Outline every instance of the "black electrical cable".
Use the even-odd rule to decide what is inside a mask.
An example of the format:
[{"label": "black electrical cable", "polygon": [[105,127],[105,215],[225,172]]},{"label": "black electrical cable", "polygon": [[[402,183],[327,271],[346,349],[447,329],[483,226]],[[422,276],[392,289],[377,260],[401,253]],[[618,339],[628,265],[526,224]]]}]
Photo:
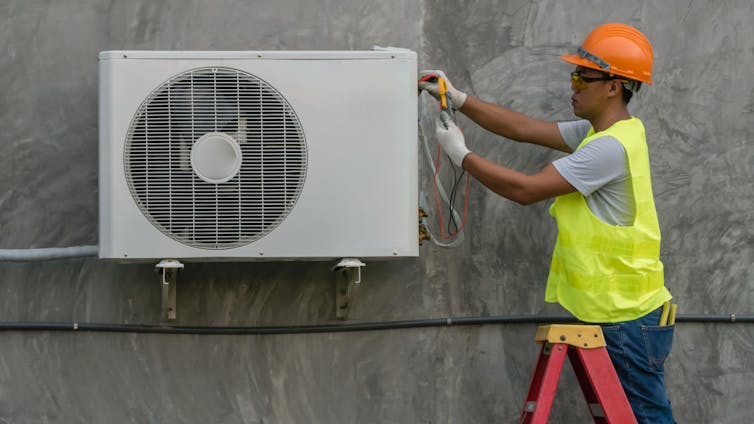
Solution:
[{"label": "black electrical cable", "polygon": [[[49,322],[0,322],[0,331],[71,331],[172,334],[217,335],[272,335],[328,333],[385,330],[432,327],[501,324],[540,324],[579,323],[574,317],[565,315],[511,315],[509,316],[472,317],[454,317],[396,321],[335,324],[280,326],[246,327],[186,326],[178,326],[146,324]],[[676,316],[676,323],[716,323],[721,324],[754,323],[754,314],[686,314]]]},{"label": "black electrical cable", "polygon": [[[453,232],[457,231],[459,227],[454,215],[456,198],[458,191],[458,187],[466,171],[463,168],[460,175],[456,180],[456,172],[455,167],[456,166],[452,165],[453,171],[453,175],[454,183],[452,188],[448,208],[449,206],[449,212],[450,218],[448,224],[447,230],[448,234],[452,234]],[[455,227],[451,230],[451,221]]]},{"label": "black electrical cable", "polygon": [[[448,234],[452,234],[451,223],[455,223],[455,218],[453,214],[454,209],[455,197],[457,188],[456,184],[453,184],[450,194],[448,202],[448,212],[449,216],[446,231]],[[448,155],[445,155],[448,159],[453,175],[452,179],[455,183],[457,173],[456,172],[456,168],[452,161]]]}]

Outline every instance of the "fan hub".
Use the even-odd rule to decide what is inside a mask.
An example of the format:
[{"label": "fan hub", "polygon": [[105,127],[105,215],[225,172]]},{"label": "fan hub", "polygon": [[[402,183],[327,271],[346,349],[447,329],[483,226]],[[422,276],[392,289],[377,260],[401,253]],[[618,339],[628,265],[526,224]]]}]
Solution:
[{"label": "fan hub", "polygon": [[225,133],[219,132],[212,132],[204,135],[197,140],[194,144],[191,151],[191,162],[193,170],[200,178],[209,183],[219,184],[230,180],[235,177],[241,167],[242,159],[242,152],[237,141]]}]

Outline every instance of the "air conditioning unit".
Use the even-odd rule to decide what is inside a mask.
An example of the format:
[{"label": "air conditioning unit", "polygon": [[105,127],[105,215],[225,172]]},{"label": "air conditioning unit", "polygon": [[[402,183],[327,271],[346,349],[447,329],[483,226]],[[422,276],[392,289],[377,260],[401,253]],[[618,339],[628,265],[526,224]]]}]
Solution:
[{"label": "air conditioning unit", "polygon": [[108,259],[147,260],[167,258],[205,260],[246,260],[364,258],[392,258],[418,255],[417,195],[417,122],[416,53],[402,49],[384,49],[372,51],[244,51],[236,52],[174,51],[106,51],[99,54],[100,92],[99,257]]}]

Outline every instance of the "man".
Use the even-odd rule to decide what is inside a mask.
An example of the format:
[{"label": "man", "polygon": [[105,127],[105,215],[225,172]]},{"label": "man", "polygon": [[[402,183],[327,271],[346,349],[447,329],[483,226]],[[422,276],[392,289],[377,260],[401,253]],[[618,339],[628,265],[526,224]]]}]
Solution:
[{"label": "man", "polygon": [[[582,322],[601,324],[608,346],[608,351],[639,423],[675,423],[664,384],[664,361],[671,349],[674,326],[659,326],[662,305],[672,297],[664,285],[663,266],[659,259],[660,233],[652,192],[648,154],[643,123],[628,112],[628,102],[643,83],[651,83],[653,56],[651,45],[641,32],[627,25],[610,23],[597,27],[586,38],[576,54],[564,55],[560,59],[577,66],[571,74],[573,112],[582,120],[567,122],[545,122],[467,95],[447,83],[453,106],[482,127],[510,139],[537,144],[572,154],[555,161],[534,175],[526,175],[491,162],[469,150],[458,127],[445,115],[437,130],[438,140],[450,158],[495,193],[522,204],[529,204],[556,197],[550,211],[557,221],[558,233],[545,295],[546,302],[558,302]],[[436,79],[420,79],[419,87],[439,99]],[[423,71],[421,75],[434,74],[445,77],[441,71]]]}]

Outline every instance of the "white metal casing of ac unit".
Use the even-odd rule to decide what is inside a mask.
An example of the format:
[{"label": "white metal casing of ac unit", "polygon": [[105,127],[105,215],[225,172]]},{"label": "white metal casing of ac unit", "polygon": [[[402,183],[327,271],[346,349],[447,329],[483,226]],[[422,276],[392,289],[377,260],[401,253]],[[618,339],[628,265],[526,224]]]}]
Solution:
[{"label": "white metal casing of ac unit", "polygon": [[[237,52],[173,51],[106,51],[99,54],[100,96],[99,127],[99,257],[120,260],[145,260],[167,258],[195,260],[252,260],[410,257],[418,255],[417,194],[417,124],[416,53],[401,48],[370,51],[241,51]],[[210,170],[233,178],[213,183],[195,161],[210,163]],[[202,157],[197,143],[204,136],[220,166]],[[226,169],[224,156],[230,156],[243,165],[238,174]],[[201,189],[210,200],[198,207],[189,200]],[[265,154],[274,156],[276,168],[265,171]],[[235,97],[230,87],[234,83],[245,84]],[[266,196],[272,200],[258,209],[253,209]],[[202,230],[191,220],[200,215]],[[211,232],[224,233],[213,242]],[[246,225],[246,216],[259,215]],[[255,225],[264,227],[263,231],[249,230]],[[220,202],[212,207],[212,195]],[[239,117],[253,112],[255,117]],[[289,160],[288,151],[297,155]]]}]

